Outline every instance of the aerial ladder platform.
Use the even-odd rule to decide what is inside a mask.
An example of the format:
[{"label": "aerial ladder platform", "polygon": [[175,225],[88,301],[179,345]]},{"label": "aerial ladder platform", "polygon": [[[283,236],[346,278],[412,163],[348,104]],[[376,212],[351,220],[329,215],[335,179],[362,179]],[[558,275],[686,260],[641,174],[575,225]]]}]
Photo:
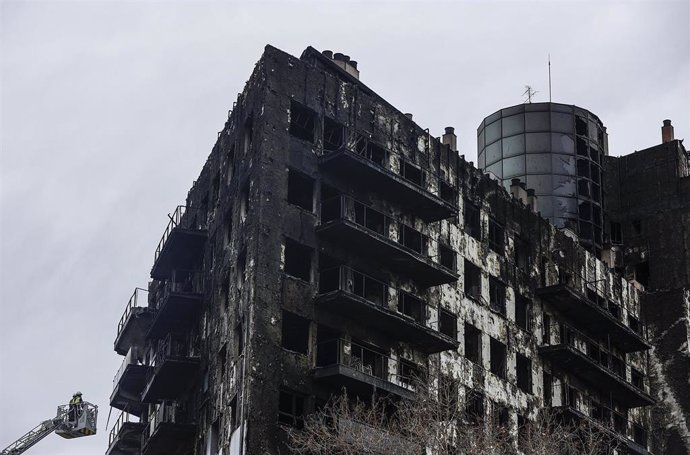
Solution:
[{"label": "aerial ladder platform", "polygon": [[56,417],[42,422],[0,452],[0,455],[18,455],[23,453],[49,435],[54,432],[60,436],[67,439],[77,438],[96,434],[97,414],[97,406],[85,401],[77,404],[65,405],[58,406]]}]

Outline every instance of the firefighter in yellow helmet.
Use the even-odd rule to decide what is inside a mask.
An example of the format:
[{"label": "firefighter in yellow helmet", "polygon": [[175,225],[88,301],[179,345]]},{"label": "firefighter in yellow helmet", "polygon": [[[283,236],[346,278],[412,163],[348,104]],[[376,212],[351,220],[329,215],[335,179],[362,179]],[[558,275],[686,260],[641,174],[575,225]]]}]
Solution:
[{"label": "firefighter in yellow helmet", "polygon": [[81,392],[78,391],[74,393],[72,398],[69,403],[69,422],[76,424],[79,416],[80,416],[83,401]]}]

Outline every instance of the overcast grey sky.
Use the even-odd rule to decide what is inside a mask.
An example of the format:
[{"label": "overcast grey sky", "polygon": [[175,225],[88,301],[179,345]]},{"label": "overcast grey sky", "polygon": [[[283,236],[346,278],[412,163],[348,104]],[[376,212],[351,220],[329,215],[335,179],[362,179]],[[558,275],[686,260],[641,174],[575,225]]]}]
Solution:
[{"label": "overcast grey sky", "polygon": [[[672,118],[678,138],[690,133],[690,1],[512,2],[284,2],[278,3],[178,2],[1,2],[1,178],[0,449],[55,412],[78,389],[100,407],[99,435],[70,441],[52,435],[29,452],[35,455],[105,453],[108,437],[105,427],[113,377],[123,359],[112,351],[117,322],[134,287],[147,285],[155,247],[166,225],[166,214],[182,201],[199,172],[234,101],[268,42],[298,57],[306,46],[343,52],[359,62],[362,80],[403,112],[412,112],[417,123],[439,136],[445,126],[456,126],[461,152],[476,160],[476,128],[483,118],[501,107],[520,103],[526,83],[538,90],[537,100],[548,100],[547,55],[551,53],[554,101],[579,105],[596,113],[608,128],[611,153],[617,155],[659,144],[662,119]],[[119,412],[113,411],[111,426]]]}]

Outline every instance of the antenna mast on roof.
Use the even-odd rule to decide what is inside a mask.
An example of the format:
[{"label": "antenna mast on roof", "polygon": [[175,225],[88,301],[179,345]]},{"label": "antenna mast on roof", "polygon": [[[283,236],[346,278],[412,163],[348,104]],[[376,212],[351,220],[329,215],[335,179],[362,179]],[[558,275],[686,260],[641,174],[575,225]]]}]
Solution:
[{"label": "antenna mast on roof", "polygon": [[525,87],[526,89],[524,93],[523,91],[523,96],[527,96],[526,97],[525,103],[532,103],[532,97],[538,92],[533,90],[531,86],[527,85]]},{"label": "antenna mast on roof", "polygon": [[550,52],[548,55],[548,66],[549,84],[549,102],[553,101],[552,100],[551,85],[551,71]]}]

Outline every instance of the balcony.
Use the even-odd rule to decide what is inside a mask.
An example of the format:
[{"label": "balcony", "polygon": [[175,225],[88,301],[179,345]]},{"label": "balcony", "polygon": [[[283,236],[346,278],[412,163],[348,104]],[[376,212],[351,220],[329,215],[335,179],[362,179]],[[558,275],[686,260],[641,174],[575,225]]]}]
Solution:
[{"label": "balcony", "polygon": [[184,337],[171,335],[159,341],[157,350],[152,359],[152,366],[148,371],[145,388],[142,397],[142,401],[148,403],[164,400],[175,400],[189,388],[199,372],[200,358],[190,350],[189,345]]},{"label": "balcony", "polygon": [[173,214],[169,216],[170,220],[156,250],[154,258],[154,264],[151,271],[151,277],[158,280],[162,280],[170,278],[173,269],[192,269],[197,268],[204,254],[204,249],[207,238],[206,214],[200,210],[188,208],[184,206],[178,206]]},{"label": "balcony", "polygon": [[151,368],[143,364],[143,352],[136,346],[132,346],[123,360],[122,364],[114,378],[113,385],[113,391],[110,397],[110,405],[115,408],[139,417],[142,411],[142,406],[141,397],[146,381],[148,369]]},{"label": "balcony", "polygon": [[200,310],[204,295],[204,277],[201,272],[185,270],[172,270],[170,279],[160,284],[155,291],[155,296],[153,300],[155,315],[146,337],[153,340],[171,332],[178,332],[187,330],[193,323]]},{"label": "balcony", "polygon": [[129,300],[124,312],[119,321],[118,325],[117,334],[114,345],[114,350],[121,355],[126,355],[130,348],[134,345],[139,346],[143,346],[145,336],[150,326],[153,314],[153,310],[148,307],[147,294],[147,290],[140,288],[135,288],[135,291]]},{"label": "balcony", "polygon": [[577,423],[584,422],[590,425],[594,429],[601,431],[602,435],[611,439],[612,443],[616,445],[618,449],[627,449],[627,454],[642,455],[650,455],[648,448],[648,431],[640,425],[627,419],[624,414],[607,407],[587,396],[579,396],[579,399],[574,399],[570,393],[563,393],[562,405],[554,407],[567,423]]},{"label": "balcony", "polygon": [[616,346],[626,352],[632,352],[650,349],[651,346],[643,336],[626,325],[611,312],[596,303],[583,294],[570,283],[560,283],[555,285],[543,286],[537,289],[536,294],[557,309],[565,316],[576,323],[581,327],[586,327],[591,334],[609,334]]},{"label": "balcony", "polygon": [[[642,388],[638,387],[627,381],[626,376],[626,363],[621,359],[611,354],[609,347],[564,324],[554,325],[539,350],[540,355],[576,375],[603,391],[610,393],[613,399],[624,403],[631,408],[650,405],[654,404],[654,399]],[[554,332],[558,333],[557,337],[550,336]]]},{"label": "balcony", "polygon": [[[400,201],[414,213],[428,222],[451,218],[458,214],[457,198],[454,191],[447,195],[440,189],[443,185],[452,188],[437,175],[415,165],[401,155],[372,142],[358,134],[350,143],[333,150],[325,150],[320,159],[320,165],[325,171],[351,181],[356,175],[356,184],[381,194],[391,200]],[[430,189],[435,187],[442,197],[437,196]]]},{"label": "balcony", "polygon": [[421,368],[407,361],[392,359],[376,349],[363,346],[340,338],[318,343],[316,367],[314,374],[315,380],[326,382],[339,389],[343,387],[347,388],[348,392],[360,396],[370,397],[373,391],[404,398],[413,398],[417,380],[424,373]]},{"label": "balcony", "polygon": [[319,236],[354,249],[399,273],[417,281],[426,286],[432,286],[454,282],[459,278],[455,271],[441,265],[439,261],[438,244],[427,236],[416,230],[364,204],[349,197],[340,195],[322,202],[320,223],[316,229]]},{"label": "balcony", "polygon": [[144,422],[135,421],[131,421],[129,413],[121,413],[110,432],[108,448],[105,455],[137,455],[140,453],[142,432],[145,426]]},{"label": "balcony", "polygon": [[319,293],[315,302],[321,307],[344,315],[359,322],[376,328],[396,339],[413,343],[428,354],[458,348],[458,342],[428,325],[428,305],[419,298],[362,273],[345,266],[341,266],[321,271],[319,281]]},{"label": "balcony", "polygon": [[174,402],[166,402],[159,405],[155,412],[151,415],[148,424],[142,434],[142,455],[184,455],[191,452],[194,445],[197,426],[192,419],[189,412]]}]

